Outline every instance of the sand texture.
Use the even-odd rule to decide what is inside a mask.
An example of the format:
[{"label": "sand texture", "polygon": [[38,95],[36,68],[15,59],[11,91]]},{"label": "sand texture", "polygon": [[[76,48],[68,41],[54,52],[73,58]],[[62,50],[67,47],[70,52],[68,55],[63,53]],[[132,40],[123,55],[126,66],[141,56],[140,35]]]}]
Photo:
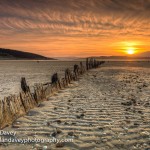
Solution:
[{"label": "sand texture", "polygon": [[38,138],[49,139],[54,137],[59,139],[72,138],[74,142],[67,142],[62,144],[50,143],[28,143],[24,144],[14,143],[1,143],[0,148],[2,150],[28,150],[32,149],[45,150],[45,149],[52,150],[58,149],[67,150],[119,150],[150,150],[150,68],[150,62],[144,63],[134,62],[132,65],[131,62],[124,63],[118,62],[115,63],[107,62],[103,67],[89,71],[81,77],[79,81],[72,83],[68,89],[64,89],[57,93],[55,95],[32,110],[25,116],[20,118],[14,122],[12,126],[4,129],[6,131],[16,131],[16,135],[15,138]]}]

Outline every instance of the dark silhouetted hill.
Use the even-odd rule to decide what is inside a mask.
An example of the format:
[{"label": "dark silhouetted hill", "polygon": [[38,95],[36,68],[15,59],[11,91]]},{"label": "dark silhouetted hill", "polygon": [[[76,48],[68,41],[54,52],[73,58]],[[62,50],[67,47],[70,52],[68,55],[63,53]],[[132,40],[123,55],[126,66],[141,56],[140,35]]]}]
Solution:
[{"label": "dark silhouetted hill", "polygon": [[17,60],[15,59],[23,60],[21,59],[25,60],[23,59],[30,60],[55,60],[55,59],[42,56],[37,54],[26,52],[24,52],[17,50],[6,49],[0,48],[0,59],[3,60],[3,59],[8,60]]}]

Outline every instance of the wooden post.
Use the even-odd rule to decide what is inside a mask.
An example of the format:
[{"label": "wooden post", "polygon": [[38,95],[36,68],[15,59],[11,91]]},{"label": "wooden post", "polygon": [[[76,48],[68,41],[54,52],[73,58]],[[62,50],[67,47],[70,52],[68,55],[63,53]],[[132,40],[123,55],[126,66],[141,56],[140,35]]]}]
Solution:
[{"label": "wooden post", "polygon": [[71,79],[71,71],[67,68],[65,71],[65,77],[67,84],[69,83],[70,85]]},{"label": "wooden post", "polygon": [[62,88],[61,87],[61,86],[59,78],[57,73],[56,73],[52,75],[51,81],[52,85],[54,85],[55,86],[57,90]]},{"label": "wooden post", "polygon": [[87,57],[86,60],[86,70],[89,70],[89,62]]},{"label": "wooden post", "polygon": [[25,77],[22,77],[21,80],[21,88],[24,93],[30,92],[30,89],[26,82],[26,81]]},{"label": "wooden post", "polygon": [[53,74],[51,78],[51,82],[52,84],[57,83],[58,79],[58,74],[56,73],[54,74]]},{"label": "wooden post", "polygon": [[76,63],[74,66],[74,72],[76,81],[77,80],[79,73],[79,67]]},{"label": "wooden post", "polygon": [[89,65],[89,69],[92,69],[92,58],[90,58]]},{"label": "wooden post", "polygon": [[80,74],[83,74],[84,70],[84,68],[82,62],[80,62]]}]

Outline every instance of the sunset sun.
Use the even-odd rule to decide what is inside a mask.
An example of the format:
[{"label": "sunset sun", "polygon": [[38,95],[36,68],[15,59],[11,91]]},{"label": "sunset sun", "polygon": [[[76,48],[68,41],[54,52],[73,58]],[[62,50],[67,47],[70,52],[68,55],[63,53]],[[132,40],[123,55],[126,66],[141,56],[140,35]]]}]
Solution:
[{"label": "sunset sun", "polygon": [[132,49],[128,49],[127,52],[127,54],[131,55],[135,53],[135,51],[132,47]]}]

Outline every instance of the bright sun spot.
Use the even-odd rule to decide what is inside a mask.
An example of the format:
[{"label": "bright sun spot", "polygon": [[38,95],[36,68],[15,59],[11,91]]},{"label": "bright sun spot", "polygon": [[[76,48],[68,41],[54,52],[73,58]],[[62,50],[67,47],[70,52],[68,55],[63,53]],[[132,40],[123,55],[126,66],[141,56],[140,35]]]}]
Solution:
[{"label": "bright sun spot", "polygon": [[133,49],[128,49],[127,52],[130,56],[131,55],[135,53],[135,50]]}]

